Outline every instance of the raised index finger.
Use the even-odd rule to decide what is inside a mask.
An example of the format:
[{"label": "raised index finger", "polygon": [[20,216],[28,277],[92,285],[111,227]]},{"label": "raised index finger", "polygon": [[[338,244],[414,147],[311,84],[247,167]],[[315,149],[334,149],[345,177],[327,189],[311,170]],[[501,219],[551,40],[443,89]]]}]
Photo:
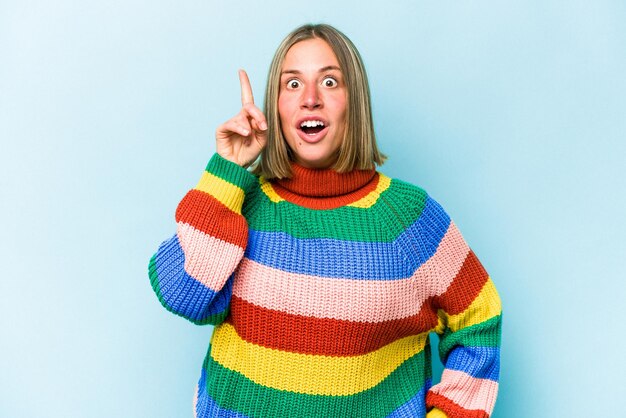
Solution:
[{"label": "raised index finger", "polygon": [[241,69],[239,71],[239,76],[241,87],[241,95],[242,105],[245,105],[251,103],[253,104],[254,102],[252,90],[249,79],[245,70]]}]

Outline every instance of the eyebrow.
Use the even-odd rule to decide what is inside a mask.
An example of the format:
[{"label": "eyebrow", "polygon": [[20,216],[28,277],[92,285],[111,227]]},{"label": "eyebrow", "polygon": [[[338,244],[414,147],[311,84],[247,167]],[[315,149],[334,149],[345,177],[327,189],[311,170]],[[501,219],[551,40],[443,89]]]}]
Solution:
[{"label": "eyebrow", "polygon": [[[338,66],[332,65],[328,66],[326,66],[319,69],[318,72],[323,72],[331,70],[336,70],[341,72],[341,70]],[[293,69],[289,69],[281,72],[281,75],[286,74],[301,74],[301,71]]]}]

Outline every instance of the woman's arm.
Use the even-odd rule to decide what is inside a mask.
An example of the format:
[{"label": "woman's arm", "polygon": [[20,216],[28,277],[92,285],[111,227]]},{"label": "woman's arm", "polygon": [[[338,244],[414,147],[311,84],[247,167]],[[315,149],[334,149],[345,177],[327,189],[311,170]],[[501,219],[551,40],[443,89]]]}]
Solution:
[{"label": "woman's arm", "polygon": [[[427,414],[428,418],[448,417],[453,418],[488,418],[492,413],[497,396],[500,362],[501,302],[493,282],[474,253],[465,242],[454,224],[440,206],[433,201],[436,210],[433,211],[433,224],[446,229],[446,234],[456,237],[457,243],[446,250],[447,266],[442,266],[438,281],[438,291],[432,305],[437,312],[439,324],[436,330],[440,337],[439,350],[440,357],[445,366],[440,383],[432,387],[427,395],[427,407],[433,409]],[[448,266],[460,266],[460,270],[450,271]]]},{"label": "woman's arm", "polygon": [[215,154],[210,160],[202,177],[196,187],[188,192],[179,204],[176,212],[177,234],[162,243],[150,261],[149,274],[152,286],[163,306],[174,313],[184,317],[197,324],[217,324],[223,321],[227,314],[232,292],[232,276],[244,253],[248,235],[247,223],[241,212],[246,190],[256,182],[256,178],[242,167]]},{"label": "woman's arm", "polygon": [[211,158],[201,179],[195,188],[189,191],[179,204],[176,213],[177,233],[162,244],[149,262],[149,274],[152,286],[162,304],[169,310],[198,324],[217,324],[223,321],[227,315],[232,293],[232,276],[243,256],[248,236],[247,223],[241,212],[246,190],[256,182],[256,178],[244,168],[256,159],[265,145],[267,136],[267,124],[264,114],[254,104],[251,86],[246,71],[239,70],[242,107],[238,114],[218,127],[216,131],[216,154]]}]

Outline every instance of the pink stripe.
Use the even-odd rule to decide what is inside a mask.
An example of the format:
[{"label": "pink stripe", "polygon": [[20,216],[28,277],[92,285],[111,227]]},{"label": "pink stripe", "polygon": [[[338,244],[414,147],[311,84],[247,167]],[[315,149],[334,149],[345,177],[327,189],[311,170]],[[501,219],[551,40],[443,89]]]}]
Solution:
[{"label": "pink stripe", "polygon": [[470,250],[470,249],[453,221],[451,221],[449,227],[441,241],[439,246],[436,252],[418,271],[426,267],[438,270],[439,278],[439,287],[436,292],[436,296],[443,294],[452,282],[460,270]]},{"label": "pink stripe", "polygon": [[[261,307],[291,314],[311,317],[363,322],[379,322],[409,317],[417,314],[428,297],[443,293],[459,271],[468,252],[469,248],[455,226],[451,224],[435,254],[409,278],[397,280],[363,280],[328,278],[287,272],[269,267],[245,258],[240,265],[234,283],[233,294],[248,302]],[[435,285],[438,277],[440,286]]]},{"label": "pink stripe", "polygon": [[244,249],[238,246],[208,235],[186,223],[179,222],[177,232],[178,238],[182,249],[185,255],[185,271],[191,276],[212,290],[217,291],[221,289],[228,278],[236,268],[244,253]]},{"label": "pink stripe", "polygon": [[455,370],[445,369],[442,375],[441,382],[433,387],[431,391],[447,398],[467,410],[483,410],[490,415],[494,407],[498,390],[498,382],[487,379],[481,379],[475,378],[463,372]]}]

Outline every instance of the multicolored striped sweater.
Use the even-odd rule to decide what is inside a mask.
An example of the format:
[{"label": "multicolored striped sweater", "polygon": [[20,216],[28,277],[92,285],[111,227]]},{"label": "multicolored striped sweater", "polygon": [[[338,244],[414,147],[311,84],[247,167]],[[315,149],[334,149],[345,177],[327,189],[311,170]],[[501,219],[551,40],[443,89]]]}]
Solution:
[{"label": "multicolored striped sweater", "polygon": [[[373,170],[340,174],[331,170],[311,170],[294,164],[293,179],[269,182],[214,154],[198,184],[181,201],[176,211],[177,233],[160,246],[148,265],[151,284],[165,308],[198,324],[216,325],[203,366],[194,403],[196,417],[269,417],[273,418],[340,417],[417,417],[484,418],[492,413],[498,389],[501,304],[494,284],[445,211],[424,190]],[[445,367],[440,383],[432,385],[430,331],[440,334],[439,353]]]}]

